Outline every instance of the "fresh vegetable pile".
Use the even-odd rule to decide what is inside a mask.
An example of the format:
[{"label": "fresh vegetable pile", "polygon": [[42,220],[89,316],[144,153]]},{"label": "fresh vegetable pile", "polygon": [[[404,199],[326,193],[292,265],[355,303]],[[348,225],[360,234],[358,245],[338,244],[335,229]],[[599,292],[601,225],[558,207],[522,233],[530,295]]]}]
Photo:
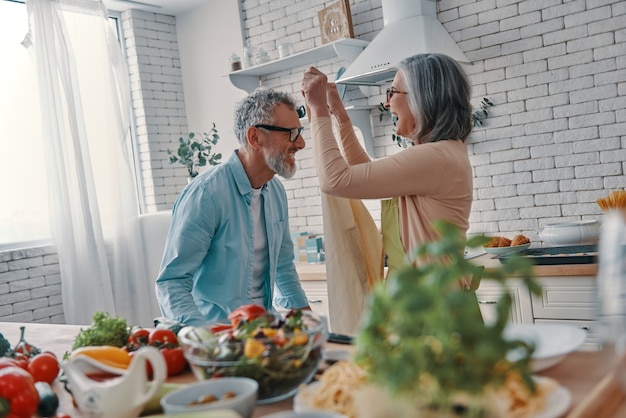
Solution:
[{"label": "fresh vegetable pile", "polygon": [[[186,369],[187,363],[180,347],[176,333],[170,329],[161,328],[151,329],[136,327],[130,328],[125,319],[111,316],[104,312],[94,312],[92,325],[86,329],[81,330],[76,339],[69,357],[71,359],[79,355],[85,355],[113,367],[127,369],[135,352],[140,348],[148,345],[158,348],[166,362],[169,377],[180,373]],[[147,370],[151,374],[150,365]]]},{"label": "fresh vegetable pile", "polygon": [[326,338],[324,325],[320,319],[310,311],[292,310],[283,317],[279,313],[267,312],[261,307],[254,305],[244,305],[232,312],[229,316],[230,324],[214,324],[206,326],[184,328],[179,334],[185,354],[193,372],[199,380],[216,377],[231,376],[251,377],[259,383],[259,400],[268,402],[284,398],[292,394],[300,384],[305,383],[314,375],[321,357],[321,348]]},{"label": "fresh vegetable pile", "polygon": [[60,368],[56,356],[50,352],[43,352],[38,348],[28,343],[25,339],[25,327],[21,326],[21,338],[13,349],[5,337],[0,333],[0,418],[30,418],[36,413],[43,417],[49,417],[54,416],[59,405],[58,397],[53,391],[50,386],[58,376]]},{"label": "fresh vegetable pile", "polygon": [[[167,372],[168,376],[173,376],[178,374],[185,370],[187,366],[187,362],[184,356],[183,351],[179,344],[177,336],[171,329],[157,329],[149,330],[141,328],[135,328],[128,338],[127,345],[123,348],[128,351],[131,357],[141,347],[148,345],[158,348],[165,360],[167,367]],[[151,373],[150,366],[148,363],[149,373]]]}]

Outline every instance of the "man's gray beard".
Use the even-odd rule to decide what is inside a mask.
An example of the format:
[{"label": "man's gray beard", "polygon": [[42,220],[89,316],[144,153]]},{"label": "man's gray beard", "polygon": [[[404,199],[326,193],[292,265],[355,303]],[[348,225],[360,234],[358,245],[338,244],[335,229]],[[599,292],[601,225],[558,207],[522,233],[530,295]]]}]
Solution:
[{"label": "man's gray beard", "polygon": [[291,166],[286,163],[284,155],[275,149],[271,149],[264,153],[265,161],[269,168],[276,172],[275,173],[284,178],[287,179],[291,178],[295,173],[296,169],[295,165]]}]

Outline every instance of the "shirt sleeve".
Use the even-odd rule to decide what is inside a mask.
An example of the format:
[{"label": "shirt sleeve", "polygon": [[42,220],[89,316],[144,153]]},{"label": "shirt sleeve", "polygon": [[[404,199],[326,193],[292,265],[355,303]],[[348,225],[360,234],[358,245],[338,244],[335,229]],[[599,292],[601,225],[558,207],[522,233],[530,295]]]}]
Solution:
[{"label": "shirt sleeve", "polygon": [[163,315],[167,317],[188,325],[200,325],[207,321],[200,312],[192,296],[194,274],[198,269],[208,251],[212,241],[211,224],[212,220],[211,199],[207,199],[199,188],[184,194],[174,207],[170,229],[164,251],[164,256],[159,276],[156,281],[157,298]]},{"label": "shirt sleeve", "polygon": [[409,195],[430,195],[437,194],[443,177],[450,170],[455,171],[452,165],[460,162],[454,162],[448,147],[458,146],[465,147],[462,143],[452,145],[451,143],[461,141],[445,141],[416,145],[381,159],[350,165],[343,156],[333,134],[331,121],[328,116],[311,120],[311,130],[315,162],[321,191],[338,197],[361,199],[378,199]]}]

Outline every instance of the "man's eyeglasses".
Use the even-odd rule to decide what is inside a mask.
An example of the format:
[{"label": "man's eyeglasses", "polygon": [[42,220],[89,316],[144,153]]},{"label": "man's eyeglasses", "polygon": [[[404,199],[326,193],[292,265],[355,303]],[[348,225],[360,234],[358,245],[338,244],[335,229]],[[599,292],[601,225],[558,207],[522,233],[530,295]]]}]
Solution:
[{"label": "man's eyeglasses", "polygon": [[302,133],[303,127],[295,128],[286,128],[277,126],[261,124],[258,124],[253,127],[269,130],[267,131],[289,132],[289,142],[295,142]]},{"label": "man's eyeglasses", "polygon": [[393,87],[389,88],[387,88],[386,92],[386,96],[387,102],[391,102],[390,101],[394,94],[408,94],[408,92],[399,91]]}]

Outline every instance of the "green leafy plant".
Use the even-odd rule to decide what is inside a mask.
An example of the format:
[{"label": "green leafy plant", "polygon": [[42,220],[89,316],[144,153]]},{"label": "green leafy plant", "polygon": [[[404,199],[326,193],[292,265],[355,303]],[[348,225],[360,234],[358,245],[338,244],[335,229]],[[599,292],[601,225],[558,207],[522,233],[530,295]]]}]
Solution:
[{"label": "green leafy plant", "polygon": [[395,133],[395,129],[397,118],[392,115],[389,108],[384,105],[384,103],[380,103],[378,108],[381,112],[379,115],[379,121],[382,121],[386,117],[392,119],[394,126],[394,131],[392,134],[392,140],[397,143],[398,147],[406,148],[410,145],[413,145],[413,143],[405,138]]},{"label": "green leafy plant", "polygon": [[179,137],[179,146],[177,152],[175,153],[168,149],[169,161],[170,164],[179,163],[185,166],[188,171],[189,177],[196,177],[199,173],[198,168],[204,166],[208,163],[210,165],[215,165],[219,164],[222,157],[221,153],[212,152],[213,147],[217,144],[219,137],[215,124],[213,122],[213,126],[209,133],[202,133],[197,135],[193,132],[189,133],[187,138]]},{"label": "green leafy plant", "polygon": [[472,113],[472,122],[474,127],[481,127],[483,124],[483,120],[488,117],[488,113],[487,109],[495,105],[487,98],[483,98],[480,103],[480,109],[476,110]]},{"label": "green leafy plant", "polygon": [[[383,388],[393,396],[411,400],[425,408],[444,410],[454,409],[454,399],[461,393],[476,401],[474,409],[469,405],[466,417],[479,416],[481,396],[487,388],[500,388],[510,372],[517,371],[531,391],[535,388],[530,371],[530,358],[534,348],[525,342],[504,340],[503,331],[508,320],[513,298],[504,291],[497,304],[496,321],[491,324],[484,324],[478,306],[475,294],[458,286],[459,279],[471,276],[474,280],[489,278],[504,283],[507,277],[520,276],[533,294],[540,294],[540,288],[532,276],[532,265],[521,257],[515,257],[496,268],[486,270],[464,258],[465,247],[476,248],[490,240],[484,236],[474,236],[467,240],[454,225],[440,220],[434,224],[442,239],[418,246],[415,255],[417,264],[404,267],[373,291],[366,314],[357,335],[355,359],[367,372],[369,383]],[[507,354],[513,351],[520,356],[518,360],[507,360]]]}]

